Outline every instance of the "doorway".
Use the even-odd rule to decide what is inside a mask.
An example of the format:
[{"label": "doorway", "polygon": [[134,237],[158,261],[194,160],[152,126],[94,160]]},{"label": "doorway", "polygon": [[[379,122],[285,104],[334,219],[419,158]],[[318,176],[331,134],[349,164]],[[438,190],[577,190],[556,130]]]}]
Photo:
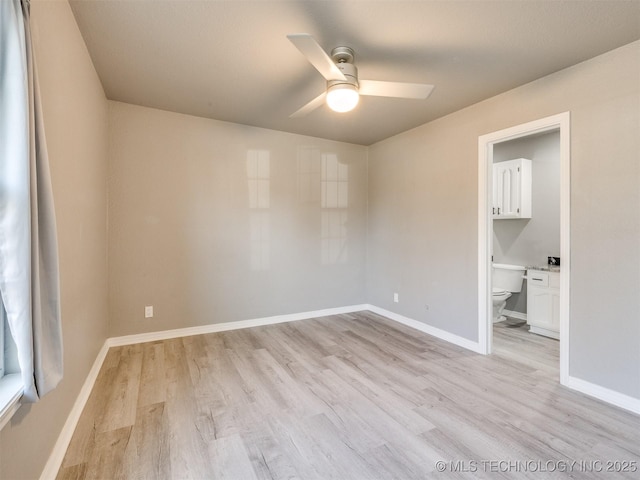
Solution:
[{"label": "doorway", "polygon": [[570,242],[570,113],[566,112],[485,135],[479,137],[478,234],[478,312],[479,350],[485,354],[490,354],[492,350],[493,336],[491,287],[492,283],[491,257],[493,237],[493,197],[493,181],[492,172],[494,153],[494,146],[501,143],[559,130],[560,142],[560,255],[562,262],[560,273],[560,297],[559,306],[560,342],[560,383],[567,384],[568,378],[569,354]]}]

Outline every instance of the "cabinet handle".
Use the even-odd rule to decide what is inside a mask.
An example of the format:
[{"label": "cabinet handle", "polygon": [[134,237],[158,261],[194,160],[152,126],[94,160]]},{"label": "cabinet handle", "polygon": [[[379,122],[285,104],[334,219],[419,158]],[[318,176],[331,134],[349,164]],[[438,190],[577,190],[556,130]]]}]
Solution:
[{"label": "cabinet handle", "polygon": [[498,215],[500,215],[500,207],[498,207],[497,210]]},{"label": "cabinet handle", "polygon": [[531,277],[529,278],[533,281],[542,281],[545,279],[541,278]]}]

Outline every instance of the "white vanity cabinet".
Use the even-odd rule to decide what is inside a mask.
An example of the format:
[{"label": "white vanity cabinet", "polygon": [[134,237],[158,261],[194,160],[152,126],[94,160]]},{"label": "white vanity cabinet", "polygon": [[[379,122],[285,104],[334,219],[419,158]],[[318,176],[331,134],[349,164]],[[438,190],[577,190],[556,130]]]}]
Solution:
[{"label": "white vanity cabinet", "polygon": [[521,158],[493,164],[493,219],[512,219],[531,218],[532,212],[532,162],[528,159]]},{"label": "white vanity cabinet", "polygon": [[529,332],[549,337],[559,339],[560,272],[543,271],[532,269],[527,269],[527,322],[530,327]]}]

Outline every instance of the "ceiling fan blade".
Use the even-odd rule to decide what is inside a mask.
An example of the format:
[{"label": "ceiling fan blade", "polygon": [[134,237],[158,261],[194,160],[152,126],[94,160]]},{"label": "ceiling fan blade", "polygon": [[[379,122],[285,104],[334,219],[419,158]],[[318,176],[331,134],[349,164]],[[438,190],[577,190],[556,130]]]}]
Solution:
[{"label": "ceiling fan blade", "polygon": [[299,118],[305,116],[312,111],[324,104],[326,95],[326,92],[324,92],[315,98],[298,110],[289,116],[289,118]]},{"label": "ceiling fan blade", "polygon": [[304,33],[300,34],[291,34],[286,36],[319,72],[327,81],[332,80],[346,80],[346,78],[327,53],[322,48],[311,35]]},{"label": "ceiling fan blade", "polygon": [[417,99],[424,99],[428,98],[434,88],[434,85],[409,83],[368,80],[359,80],[359,93],[362,95],[375,96]]}]

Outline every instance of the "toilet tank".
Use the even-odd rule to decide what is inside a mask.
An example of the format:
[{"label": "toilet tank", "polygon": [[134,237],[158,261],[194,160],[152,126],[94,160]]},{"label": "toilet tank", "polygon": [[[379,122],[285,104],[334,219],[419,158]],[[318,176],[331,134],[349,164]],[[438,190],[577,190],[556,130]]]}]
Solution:
[{"label": "toilet tank", "polygon": [[493,268],[493,275],[492,282],[493,286],[510,292],[517,293],[521,292],[523,283],[523,278],[525,271],[525,267],[517,265],[503,264],[494,263],[492,266]]}]

